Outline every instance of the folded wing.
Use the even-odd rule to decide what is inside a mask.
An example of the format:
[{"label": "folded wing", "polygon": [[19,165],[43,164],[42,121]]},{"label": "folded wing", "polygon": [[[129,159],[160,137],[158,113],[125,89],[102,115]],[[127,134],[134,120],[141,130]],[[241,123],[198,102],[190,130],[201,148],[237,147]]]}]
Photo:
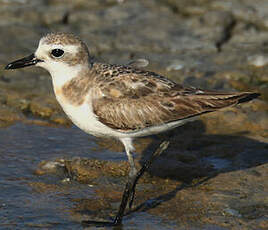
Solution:
[{"label": "folded wing", "polygon": [[114,76],[109,76],[109,80],[102,81],[98,87],[100,97],[94,99],[92,104],[94,112],[100,121],[111,128],[128,131],[131,130],[137,130],[178,120],[181,120],[200,115],[204,113],[211,112],[229,106],[248,101],[259,96],[259,94],[247,92],[235,93],[222,93],[202,90],[194,88],[185,88],[180,85],[153,73],[145,71],[134,72],[126,73],[122,72]]}]

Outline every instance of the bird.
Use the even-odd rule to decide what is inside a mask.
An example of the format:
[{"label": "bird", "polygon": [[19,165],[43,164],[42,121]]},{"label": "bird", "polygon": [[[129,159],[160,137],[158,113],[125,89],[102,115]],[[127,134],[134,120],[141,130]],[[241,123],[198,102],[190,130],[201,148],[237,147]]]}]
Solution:
[{"label": "bird", "polygon": [[[161,133],[173,129],[197,118],[203,114],[213,112],[231,106],[250,101],[261,95],[256,92],[222,92],[210,90],[204,90],[193,87],[185,87],[159,74],[139,68],[139,64],[120,65],[97,62],[90,52],[85,42],[72,33],[54,32],[47,34],[40,39],[38,47],[34,53],[24,58],[11,62],[4,69],[15,69],[30,66],[42,67],[50,73],[56,98],[64,111],[74,124],[87,133],[99,137],[112,137],[122,142],[129,162],[130,168],[127,182],[117,214],[112,222],[90,221],[86,224],[96,224],[100,223],[114,226],[121,225],[127,203],[131,208],[135,192],[135,187],[138,180],[147,168],[152,164],[153,156],[137,171],[133,157],[134,147],[132,141],[136,138]],[[167,148],[168,142],[162,144],[162,150]]]}]

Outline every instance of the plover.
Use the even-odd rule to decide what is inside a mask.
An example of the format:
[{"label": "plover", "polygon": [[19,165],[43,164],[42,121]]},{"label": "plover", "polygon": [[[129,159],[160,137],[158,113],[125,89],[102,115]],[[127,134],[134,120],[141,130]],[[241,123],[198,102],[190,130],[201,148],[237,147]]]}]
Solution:
[{"label": "plover", "polygon": [[[153,159],[148,160],[140,171],[136,170],[132,154],[134,148],[132,143],[134,138],[160,133],[177,127],[203,114],[252,100],[261,94],[250,92],[219,92],[203,90],[191,87],[184,87],[156,73],[139,69],[132,65],[114,65],[95,62],[88,50],[86,44],[73,34],[65,33],[51,33],[41,38],[37,50],[29,56],[13,62],[7,65],[5,69],[14,69],[34,65],[46,69],[51,75],[55,94],[59,103],[75,125],[87,133],[97,136],[112,137],[121,141],[124,145],[130,166],[130,170],[128,180],[117,215],[111,225],[121,224],[127,203],[132,204],[136,183],[145,170],[151,163]],[[87,223],[98,223],[93,221]]]}]

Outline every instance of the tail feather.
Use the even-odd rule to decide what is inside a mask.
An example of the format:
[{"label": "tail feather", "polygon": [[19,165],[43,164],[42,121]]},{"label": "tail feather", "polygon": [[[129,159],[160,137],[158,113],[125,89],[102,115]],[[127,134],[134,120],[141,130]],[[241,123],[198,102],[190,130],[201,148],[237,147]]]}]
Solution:
[{"label": "tail feather", "polygon": [[243,96],[238,99],[238,104],[250,101],[260,96],[262,94],[258,93],[247,93],[243,95],[241,95]]},{"label": "tail feather", "polygon": [[256,98],[261,95],[259,93],[251,92],[231,93],[219,93],[219,94],[212,92],[212,93],[208,91],[203,94],[192,96],[192,107],[196,107],[196,110],[201,112],[210,112],[223,108],[242,103],[251,101],[252,100]]}]

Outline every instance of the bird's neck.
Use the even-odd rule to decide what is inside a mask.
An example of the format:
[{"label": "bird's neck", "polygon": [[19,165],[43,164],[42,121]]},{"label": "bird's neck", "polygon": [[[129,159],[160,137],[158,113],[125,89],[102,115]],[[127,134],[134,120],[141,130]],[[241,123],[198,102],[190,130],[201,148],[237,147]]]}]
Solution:
[{"label": "bird's neck", "polygon": [[54,92],[58,101],[60,102],[60,104],[64,103],[68,103],[74,105],[79,105],[84,102],[84,101],[89,89],[92,87],[94,79],[92,75],[91,68],[84,66],[75,66],[75,68],[73,67],[68,70],[66,67],[64,71],[60,70],[60,69],[54,72],[50,73],[52,77]]},{"label": "bird's neck", "polygon": [[65,84],[75,78],[80,76],[82,72],[86,72],[88,69],[88,67],[86,66],[81,65],[77,65],[75,66],[63,66],[49,71],[52,78],[53,85],[54,89],[58,88],[62,88]]}]

